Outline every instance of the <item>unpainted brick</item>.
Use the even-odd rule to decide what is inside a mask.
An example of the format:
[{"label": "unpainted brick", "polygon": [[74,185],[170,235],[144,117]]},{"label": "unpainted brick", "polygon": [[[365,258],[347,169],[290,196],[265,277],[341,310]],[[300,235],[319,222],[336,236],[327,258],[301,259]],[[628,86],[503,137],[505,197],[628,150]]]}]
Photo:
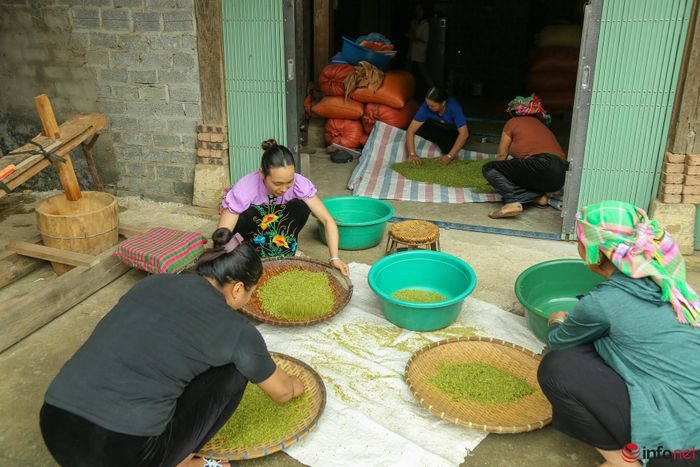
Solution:
[{"label": "unpainted brick", "polygon": [[665,152],[665,159],[664,157],[665,162],[674,163],[684,163],[685,161],[686,155],[684,154],[677,154],[669,152]]},{"label": "unpainted brick", "polygon": [[227,141],[227,137],[225,133],[211,133],[211,141],[219,143]]},{"label": "unpainted brick", "polygon": [[698,154],[690,154],[686,156],[685,163],[690,166],[700,166],[700,155]]},{"label": "unpainted brick", "polygon": [[700,195],[700,186],[688,185],[684,185],[683,188],[682,193],[685,195]]},{"label": "unpainted brick", "polygon": [[700,175],[700,166],[696,166],[686,165],[684,173],[688,175]]},{"label": "unpainted brick", "polygon": [[684,180],[684,184],[690,186],[700,186],[700,175],[686,175]]},{"label": "unpainted brick", "polygon": [[684,178],[683,174],[676,173],[670,174],[663,172],[661,177],[661,181],[666,184],[672,184],[683,183]]},{"label": "unpainted brick", "polygon": [[680,194],[683,192],[683,188],[684,188],[682,184],[668,184],[660,183],[659,186],[659,192],[666,194]]},{"label": "unpainted brick", "polygon": [[700,194],[686,194],[682,195],[682,200],[683,204],[700,204]]},{"label": "unpainted brick", "polygon": [[[134,22],[134,30],[138,32],[154,31],[158,31],[162,30],[162,23],[161,19],[162,17],[161,13],[153,12],[147,12],[141,13],[136,11],[133,16]],[[151,42],[154,39],[150,39]]]},{"label": "unpainted brick", "polygon": [[91,47],[95,47],[116,48],[118,44],[118,37],[116,34],[100,33],[89,33],[89,39]]},{"label": "unpainted brick", "polygon": [[211,133],[207,132],[199,132],[197,135],[198,140],[201,141],[206,142],[210,142],[211,140]]},{"label": "unpainted brick", "polygon": [[177,135],[165,134],[161,135],[153,135],[154,141],[154,146],[179,148],[181,141],[181,137]]},{"label": "unpainted brick", "polygon": [[199,164],[214,165],[225,165],[224,163],[224,159],[220,158],[201,157],[197,157],[197,163]]},{"label": "unpainted brick", "polygon": [[196,152],[198,157],[201,157],[206,158],[210,156],[210,150],[207,148],[198,148]]},{"label": "unpainted brick", "polygon": [[128,80],[133,83],[142,84],[152,84],[158,82],[157,74],[156,70],[141,70],[137,71],[130,71],[129,74]]},{"label": "unpainted brick", "polygon": [[658,198],[661,202],[671,204],[678,204],[682,202],[682,195],[678,194],[666,194],[659,192],[659,194]]},{"label": "unpainted brick", "polygon": [[671,174],[672,173],[682,173],[685,169],[685,164],[683,163],[670,163],[666,162],[665,164],[664,162],[664,168],[663,170],[667,173]]}]

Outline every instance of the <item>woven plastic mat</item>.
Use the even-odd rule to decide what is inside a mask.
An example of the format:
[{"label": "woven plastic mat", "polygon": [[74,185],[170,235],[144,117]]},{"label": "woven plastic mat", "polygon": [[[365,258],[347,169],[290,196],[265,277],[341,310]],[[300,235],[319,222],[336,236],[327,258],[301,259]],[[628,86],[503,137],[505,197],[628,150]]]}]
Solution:
[{"label": "woven plastic mat", "polygon": [[317,427],[319,417],[323,414],[326,404],[327,394],[325,386],[320,376],[307,364],[299,360],[281,353],[269,352],[277,365],[290,375],[294,375],[300,378],[305,385],[305,393],[309,395],[310,401],[310,410],[298,424],[278,439],[273,439],[266,443],[229,450],[225,448],[224,440],[215,436],[197,454],[201,458],[223,460],[243,460],[263,457],[287,448],[300,440]]},{"label": "woven plastic mat", "polygon": [[353,291],[353,286],[349,279],[330,265],[313,259],[297,257],[263,259],[263,274],[258,284],[258,290],[263,287],[269,278],[277,274],[293,270],[304,270],[314,272],[322,272],[327,275],[334,298],[334,306],[327,314],[311,320],[290,320],[268,314],[263,308],[256,291],[248,304],[241,311],[250,317],[259,321],[274,325],[285,326],[306,326],[327,320],[341,311],[351,299]]},{"label": "woven plastic mat", "polygon": [[[405,377],[411,391],[423,407],[445,420],[465,427],[498,433],[518,433],[531,431],[542,428],[551,422],[552,408],[539,386],[537,379],[537,371],[541,356],[515,344],[492,338],[471,337],[446,339],[426,346],[412,355],[406,366]],[[467,401],[456,401],[442,392],[430,381],[442,364],[477,363],[487,364],[507,372],[527,382],[535,391],[514,403],[496,404],[483,404]]]}]

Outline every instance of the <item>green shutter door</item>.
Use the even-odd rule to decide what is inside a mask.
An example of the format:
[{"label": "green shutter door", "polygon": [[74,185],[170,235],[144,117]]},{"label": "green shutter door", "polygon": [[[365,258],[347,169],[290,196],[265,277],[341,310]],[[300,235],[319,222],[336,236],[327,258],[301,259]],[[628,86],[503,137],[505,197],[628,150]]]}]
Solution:
[{"label": "green shutter door", "polygon": [[259,168],[261,153],[260,142],[274,137],[280,144],[287,144],[286,91],[285,72],[284,21],[283,0],[222,0],[225,78],[228,120],[229,146],[231,177],[234,182],[242,176]]},{"label": "green shutter door", "polygon": [[646,209],[656,193],[667,137],[692,0],[604,0],[584,157],[579,206],[607,199],[627,201]]}]

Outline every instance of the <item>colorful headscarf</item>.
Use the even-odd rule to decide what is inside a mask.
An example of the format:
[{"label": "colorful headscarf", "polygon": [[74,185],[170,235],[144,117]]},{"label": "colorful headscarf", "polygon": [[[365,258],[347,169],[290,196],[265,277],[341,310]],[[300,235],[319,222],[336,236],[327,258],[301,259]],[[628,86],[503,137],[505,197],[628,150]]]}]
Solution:
[{"label": "colorful headscarf", "polygon": [[615,201],[605,201],[582,208],[577,214],[577,236],[586,249],[586,264],[599,264],[601,251],[621,272],[633,278],[649,277],[662,288],[662,300],[670,302],[680,322],[700,327],[700,300],[697,293],[686,281],[685,263],[677,245],[670,235],[653,220],[649,219],[645,211],[631,204]]},{"label": "colorful headscarf", "polygon": [[511,116],[519,116],[536,115],[545,125],[549,125],[551,121],[551,116],[542,106],[542,100],[533,93],[530,97],[518,96],[509,102],[505,111]]}]

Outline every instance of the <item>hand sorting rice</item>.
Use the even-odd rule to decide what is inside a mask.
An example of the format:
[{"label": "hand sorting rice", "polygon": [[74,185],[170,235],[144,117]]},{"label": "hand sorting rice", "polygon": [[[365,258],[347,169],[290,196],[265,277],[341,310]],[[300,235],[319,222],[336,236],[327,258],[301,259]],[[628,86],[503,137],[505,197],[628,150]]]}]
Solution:
[{"label": "hand sorting rice", "polygon": [[283,404],[277,404],[261,389],[256,386],[249,386],[246,390],[239,406],[232,416],[221,429],[212,441],[227,450],[232,450],[264,444],[282,439],[301,423],[309,410],[310,404],[308,393]]},{"label": "hand sorting rice", "polygon": [[526,382],[503,370],[487,364],[477,363],[465,363],[463,364],[447,364],[441,366],[432,381],[439,390],[456,401],[466,401],[484,404],[498,404],[513,403],[526,396],[533,393],[534,389]]},{"label": "hand sorting rice", "polygon": [[413,289],[404,289],[393,293],[392,297],[400,300],[417,303],[432,303],[446,301],[447,297],[437,292],[428,291]]},{"label": "hand sorting rice", "polygon": [[298,269],[279,273],[269,278],[256,294],[261,303],[263,309],[266,313],[279,318],[296,321],[310,320],[321,317],[331,312],[335,301],[333,292],[326,273],[307,271]]}]

